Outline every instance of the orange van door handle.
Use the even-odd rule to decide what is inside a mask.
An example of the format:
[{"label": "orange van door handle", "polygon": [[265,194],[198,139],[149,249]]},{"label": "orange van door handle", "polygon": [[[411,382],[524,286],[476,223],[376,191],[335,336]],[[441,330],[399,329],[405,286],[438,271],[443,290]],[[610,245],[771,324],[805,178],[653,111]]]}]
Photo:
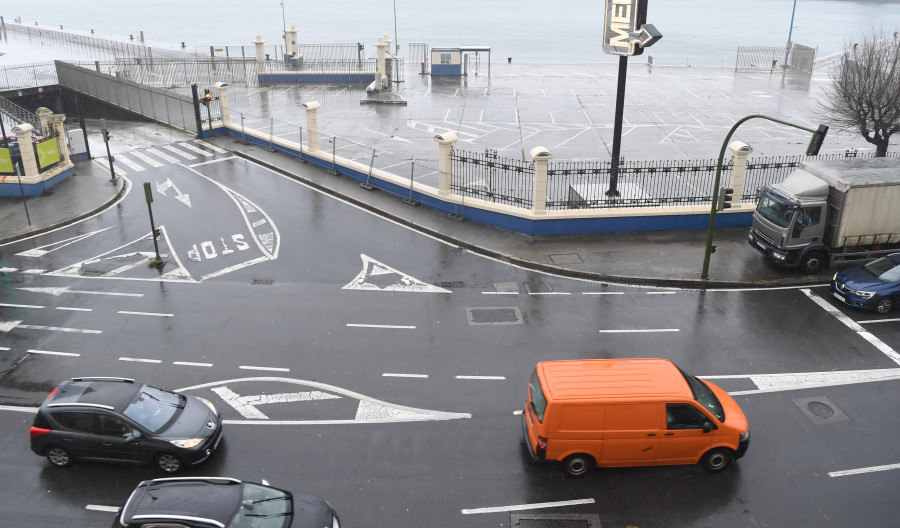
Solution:
[{"label": "orange van door handle", "polygon": [[663,435],[668,436],[674,436],[674,433],[666,433]]},{"label": "orange van door handle", "polygon": [[650,437],[656,436],[656,433],[648,433],[647,436]]}]

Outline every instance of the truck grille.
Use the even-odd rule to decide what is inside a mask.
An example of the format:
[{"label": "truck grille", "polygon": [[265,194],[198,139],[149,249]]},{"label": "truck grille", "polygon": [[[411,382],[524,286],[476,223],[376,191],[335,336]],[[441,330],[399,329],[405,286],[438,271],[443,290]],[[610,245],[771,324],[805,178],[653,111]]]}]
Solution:
[{"label": "truck grille", "polygon": [[755,237],[759,238],[764,240],[770,244],[774,244],[774,240],[760,231],[759,229],[753,228],[753,233]]}]

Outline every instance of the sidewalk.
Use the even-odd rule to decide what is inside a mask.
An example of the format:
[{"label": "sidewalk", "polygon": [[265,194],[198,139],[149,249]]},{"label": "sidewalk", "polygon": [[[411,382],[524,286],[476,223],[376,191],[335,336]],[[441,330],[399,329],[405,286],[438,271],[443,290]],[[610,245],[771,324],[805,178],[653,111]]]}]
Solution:
[{"label": "sidewalk", "polygon": [[[519,234],[468,221],[457,221],[431,209],[407,205],[398,197],[382,191],[366,191],[354,180],[329,174],[324,170],[258,146],[242,145],[229,136],[208,140],[219,147],[302,181],[328,194],[336,196],[395,221],[471,251],[529,269],[583,279],[665,287],[707,288],[763,287],[822,284],[828,281],[833,271],[814,277],[783,269],[767,261],[748,245],[746,228],[716,229],[715,236],[716,252],[711,256],[708,281],[700,280],[706,241],[706,230],[548,236],[536,237]],[[111,183],[109,170],[91,160],[76,164],[75,175],[40,196],[26,199],[0,196],[0,263],[4,255],[4,244],[72,223],[103,210],[116,200],[124,181],[120,178],[118,184]],[[145,135],[152,136],[159,125],[122,124],[131,130],[149,127]]]}]

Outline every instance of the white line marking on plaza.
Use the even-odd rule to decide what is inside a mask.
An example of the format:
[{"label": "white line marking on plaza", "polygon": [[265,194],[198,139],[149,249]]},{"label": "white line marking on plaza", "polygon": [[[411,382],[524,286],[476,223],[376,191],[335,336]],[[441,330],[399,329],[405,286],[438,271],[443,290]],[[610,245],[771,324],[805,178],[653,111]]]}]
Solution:
[{"label": "white line marking on plaza", "polygon": [[143,297],[143,294],[137,293],[109,292],[77,290],[70,290],[69,287],[37,287],[33,288],[17,288],[24,291],[29,291],[37,293],[43,293],[58,296],[64,293],[69,293],[93,295],[123,296],[128,297]]},{"label": "white line marking on plaza", "polygon": [[44,330],[74,333],[97,334],[103,333],[101,330],[84,329],[80,329],[63,327],[43,326],[37,325],[27,325],[17,324],[16,328],[28,329],[37,330]]},{"label": "white line marking on plaza", "polygon": [[598,330],[599,333],[644,333],[667,332],[679,332],[679,329],[669,329],[662,328],[658,329],[621,329],[617,330],[613,329],[602,330]]},{"label": "white line marking on plaza", "polygon": [[211,367],[214,365],[211,363],[189,362],[175,361],[174,361],[173,364],[176,365],[186,366],[207,367]]},{"label": "white line marking on plaza", "polygon": [[116,313],[127,315],[140,315],[160,317],[173,317],[175,314],[159,313],[138,312],[134,311],[119,311]]},{"label": "white line marking on plaza", "polygon": [[272,367],[250,366],[239,366],[240,369],[250,370],[271,371],[284,372],[288,372],[291,370],[288,368]]},{"label": "white line marking on plaza", "polygon": [[118,513],[121,509],[118,507],[111,506],[95,505],[89,504],[85,506],[85,509],[95,511],[107,512],[114,513]]},{"label": "white line marking on plaza", "polygon": [[892,360],[900,365],[900,355],[896,351],[869,332],[838,309],[819,296],[814,294],[808,289],[800,289],[804,294],[827,312],[874,346]]},{"label": "white line marking on plaza", "polygon": [[0,303],[0,307],[21,308],[26,308],[41,309],[45,308],[45,306],[35,305],[26,305],[12,304]]},{"label": "white line marking on plaza", "polygon": [[56,307],[55,309],[59,310],[72,311],[76,311],[89,312],[93,311],[92,309],[88,308],[66,307]]},{"label": "white line marking on plaza", "polygon": [[505,376],[490,376],[468,375],[459,375],[454,377],[455,379],[466,380],[506,380]]},{"label": "white line marking on plaza", "polygon": [[80,354],[76,353],[63,352],[53,351],[40,350],[36,349],[30,349],[26,351],[32,354],[51,355],[73,357],[80,357]]},{"label": "white line marking on plaza", "polygon": [[592,498],[584,499],[538,503],[493,507],[489,507],[469,509],[460,510],[462,514],[498,513],[506,512],[559,507],[577,505],[592,504],[596,501]]},{"label": "white line marking on plaza", "polygon": [[146,363],[159,364],[163,362],[161,360],[141,358],[119,357],[119,361],[136,362]]},{"label": "white line marking on plaza", "polygon": [[416,329],[416,326],[398,325],[390,325],[368,324],[348,323],[344,326],[350,327],[367,328],[397,329]]},{"label": "white line marking on plaza", "polygon": [[900,463],[894,464],[876,466],[847,470],[831,472],[827,473],[831,477],[835,477],[846,476],[870,473],[884,471],[900,469]]},{"label": "white line marking on plaza", "polygon": [[382,377],[387,377],[410,378],[427,378],[430,377],[426,374],[415,374],[393,373],[382,373]]}]

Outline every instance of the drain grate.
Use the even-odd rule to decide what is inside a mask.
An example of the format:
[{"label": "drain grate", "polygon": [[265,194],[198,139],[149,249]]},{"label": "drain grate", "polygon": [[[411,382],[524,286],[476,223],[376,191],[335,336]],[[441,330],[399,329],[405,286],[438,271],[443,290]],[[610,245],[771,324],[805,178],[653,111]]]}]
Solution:
[{"label": "drain grate", "polygon": [[848,416],[826,397],[822,396],[802,398],[793,400],[798,407],[815,423],[819,424],[850,420]]},{"label": "drain grate", "polygon": [[484,308],[467,308],[467,314],[469,325],[516,325],[523,324],[521,313],[517,307],[486,307]]},{"label": "drain grate", "polygon": [[530,515],[520,514],[511,514],[511,526],[521,528],[600,528],[599,516],[595,514],[580,515],[574,514],[547,514],[543,515],[539,514]]}]

